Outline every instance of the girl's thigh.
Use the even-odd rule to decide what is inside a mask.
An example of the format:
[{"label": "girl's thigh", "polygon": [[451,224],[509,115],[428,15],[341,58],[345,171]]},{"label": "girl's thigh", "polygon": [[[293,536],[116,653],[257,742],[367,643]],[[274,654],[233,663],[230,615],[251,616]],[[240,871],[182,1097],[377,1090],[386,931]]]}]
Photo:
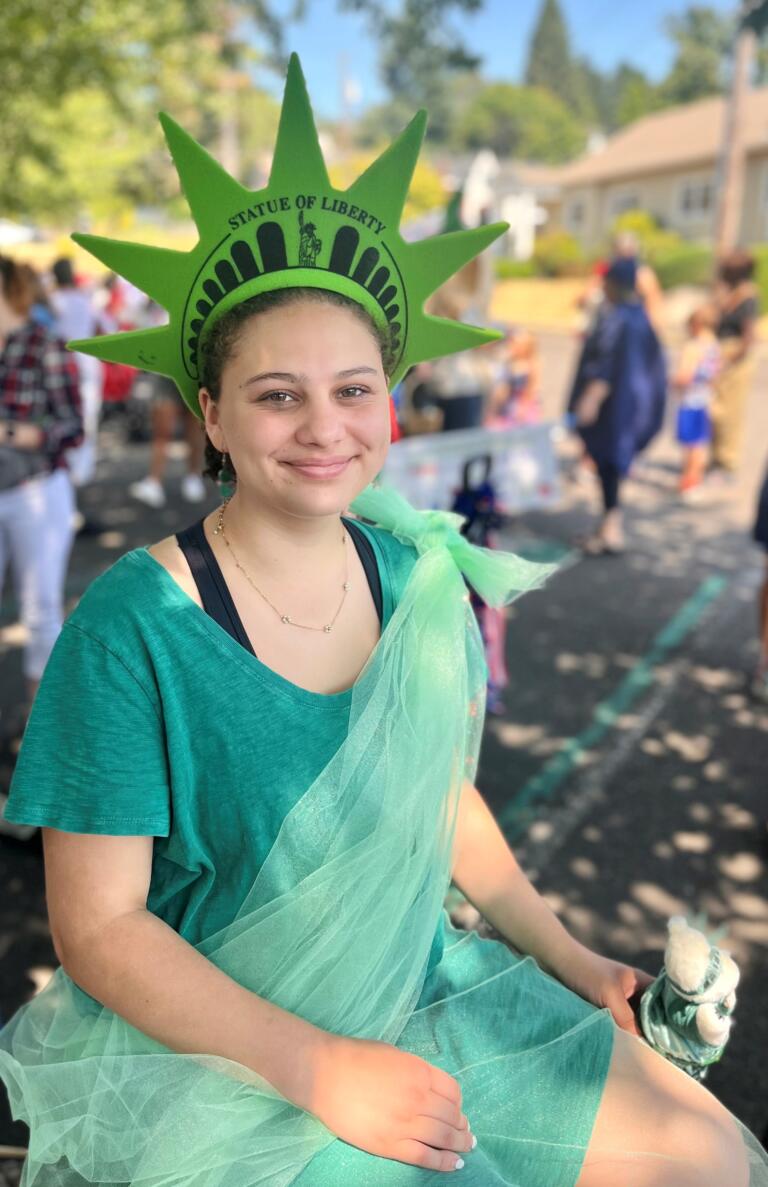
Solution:
[{"label": "girl's thigh", "polygon": [[606,1085],[577,1187],[688,1187],[747,1187],[750,1178],[746,1151],[734,1119],[706,1089],[627,1032],[617,1029]]}]

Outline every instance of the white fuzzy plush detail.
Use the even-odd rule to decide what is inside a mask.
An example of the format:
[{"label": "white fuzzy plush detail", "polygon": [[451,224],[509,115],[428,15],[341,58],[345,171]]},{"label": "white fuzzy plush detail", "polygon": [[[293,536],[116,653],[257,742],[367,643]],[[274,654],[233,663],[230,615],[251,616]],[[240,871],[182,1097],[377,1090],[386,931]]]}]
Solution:
[{"label": "white fuzzy plush detail", "polygon": [[690,927],[682,916],[674,916],[668,922],[669,938],[665,952],[665,966],[670,977],[686,993],[692,993],[702,981],[706,972],[710,955],[710,944],[702,933]]},{"label": "white fuzzy plush detail", "polygon": [[709,1001],[698,1008],[696,1014],[696,1024],[700,1035],[704,1042],[717,1047],[724,1045],[729,1035],[732,1021],[730,1017],[721,1015],[716,1004]]}]

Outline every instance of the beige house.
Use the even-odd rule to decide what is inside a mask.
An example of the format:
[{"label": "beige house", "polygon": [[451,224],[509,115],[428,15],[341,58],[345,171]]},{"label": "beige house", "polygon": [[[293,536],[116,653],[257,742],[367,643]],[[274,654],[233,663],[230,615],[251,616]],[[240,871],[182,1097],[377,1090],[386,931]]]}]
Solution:
[{"label": "beige house", "polygon": [[[710,240],[714,232],[717,174],[722,143],[726,106],[724,98],[714,97],[647,116],[610,137],[600,150],[586,155],[563,169],[560,175],[562,189],[561,224],[590,249],[600,245],[616,216],[629,209],[641,208],[655,215],[662,225],[691,240]],[[745,99],[742,129],[746,153],[746,166],[739,241],[749,245],[768,240],[768,87],[750,91]]]}]

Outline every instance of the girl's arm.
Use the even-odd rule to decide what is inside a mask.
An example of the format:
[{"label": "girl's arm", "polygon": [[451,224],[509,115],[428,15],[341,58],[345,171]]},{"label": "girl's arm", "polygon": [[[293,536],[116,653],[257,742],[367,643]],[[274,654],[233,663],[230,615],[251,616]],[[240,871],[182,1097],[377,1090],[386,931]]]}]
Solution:
[{"label": "girl's arm", "polygon": [[639,1033],[629,999],[644,990],[653,980],[646,972],[596,954],[570,935],[522,871],[478,790],[466,781],[460,800],[454,848],[453,880],[467,898],[499,933],[520,952],[533,956],[541,967],[588,1001],[601,1008],[609,1008],[617,1024],[632,1033]]},{"label": "girl's arm", "polygon": [[152,836],[111,836],[79,834],[43,829],[47,902],[54,947],[63,967],[77,985],[144,1033],[177,1052],[215,1054],[247,1066],[268,1080],[284,1096],[305,1108],[311,1096],[313,1063],[327,1036],[324,1031],[248,991],[225,974],[146,907],[154,842]]},{"label": "girl's arm", "polygon": [[471,783],[465,781],[460,802],[454,847],[453,880],[465,896],[494,928],[519,951],[534,956],[541,968],[560,977],[569,960],[580,946],[568,932],[523,872],[480,793]]},{"label": "girl's arm", "polygon": [[472,1150],[474,1142],[461,1106],[461,1087],[449,1073],[389,1044],[328,1033],[263,998],[234,981],[146,907],[152,865],[153,837],[76,834],[45,828],[46,889],[54,947],[65,970],[76,984],[138,1029],[177,1053],[218,1055],[255,1070],[292,1103],[316,1116],[334,1135],[370,1153],[437,1171],[454,1171],[459,1156]]}]

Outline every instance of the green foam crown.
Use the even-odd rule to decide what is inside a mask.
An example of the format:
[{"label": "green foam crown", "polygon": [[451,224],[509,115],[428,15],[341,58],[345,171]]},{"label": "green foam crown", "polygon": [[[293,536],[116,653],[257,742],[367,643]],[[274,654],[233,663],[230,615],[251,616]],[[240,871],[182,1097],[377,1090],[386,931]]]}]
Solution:
[{"label": "green foam crown", "polygon": [[399,233],[399,223],[426,126],[426,113],[420,111],[402,133],[346,191],[330,185],[298,57],[294,53],[290,61],[276,145],[268,186],[253,192],[239,184],[202,147],[165,113],[159,117],[199,234],[199,243],[188,253],[76,233],[72,238],[114,271],[122,275],[168,311],[169,323],[162,327],[117,333],[68,343],[70,347],[105,360],[125,363],[172,378],[195,415],[201,416],[198,398],[200,342],[215,320],[234,305],[265,291],[295,286],[328,289],[346,295],[367,309],[387,338],[392,385],[415,363],[466,349],[497,338],[498,333],[423,313],[424,302],[435,290],[507,229],[506,223],[456,231],[408,244]]}]

